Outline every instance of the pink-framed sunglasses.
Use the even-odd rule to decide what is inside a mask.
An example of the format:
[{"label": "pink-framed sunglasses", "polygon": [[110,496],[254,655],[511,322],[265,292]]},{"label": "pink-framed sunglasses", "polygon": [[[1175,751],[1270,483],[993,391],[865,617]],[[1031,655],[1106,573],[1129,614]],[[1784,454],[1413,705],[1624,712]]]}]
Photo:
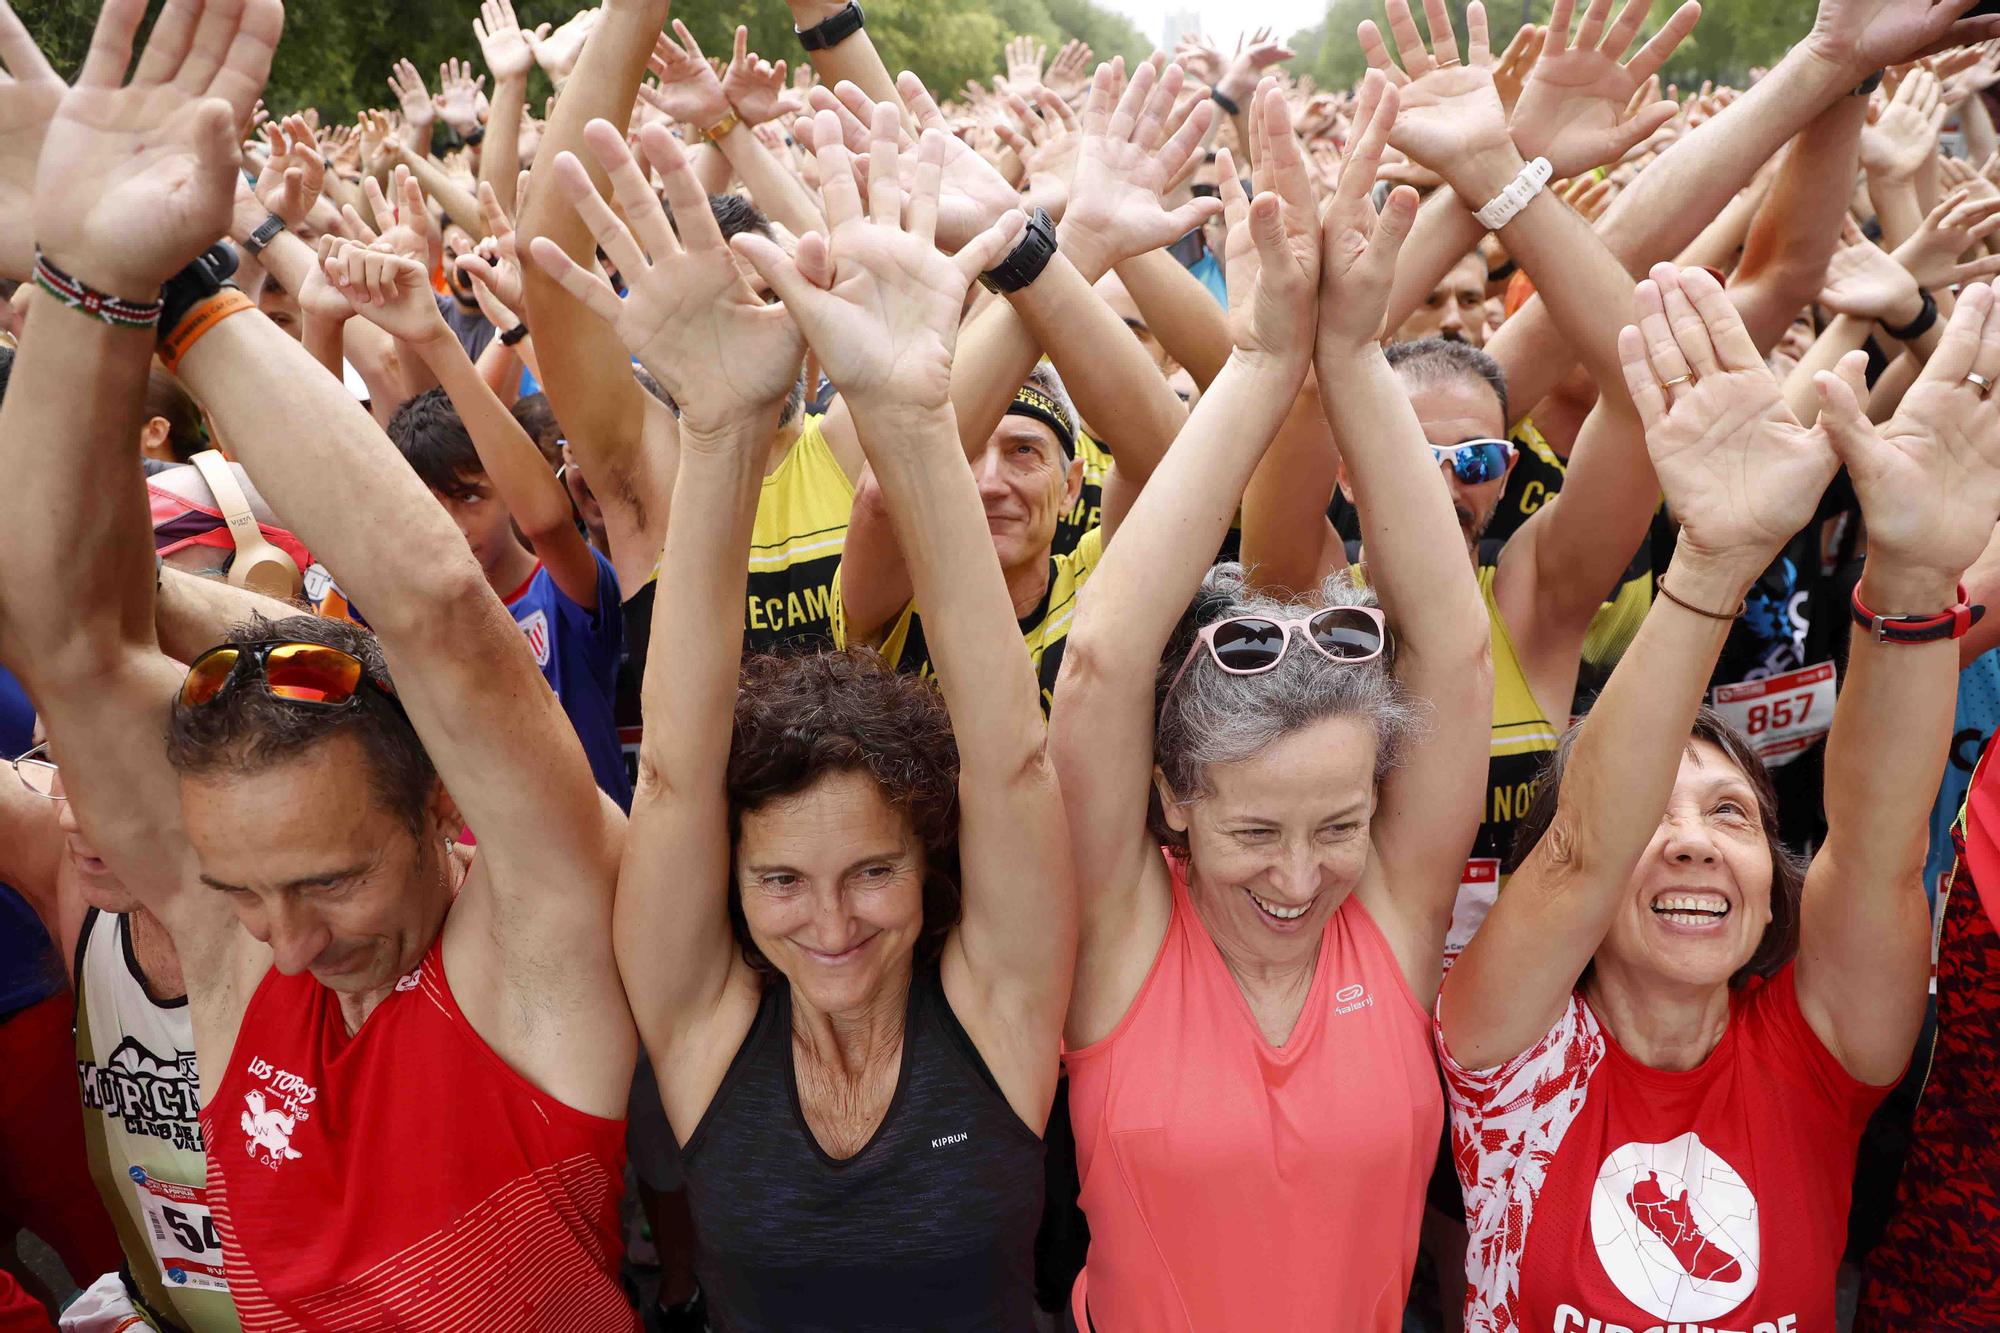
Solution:
[{"label": "pink-framed sunglasses", "polygon": [[1229,617],[1201,628],[1166,693],[1169,698],[1198,655],[1204,648],[1220,670],[1233,675],[1253,675],[1271,670],[1283,660],[1294,631],[1323,656],[1342,665],[1366,663],[1383,655],[1387,641],[1386,619],[1379,608],[1367,606],[1327,607],[1306,617],[1287,619],[1253,616]]}]

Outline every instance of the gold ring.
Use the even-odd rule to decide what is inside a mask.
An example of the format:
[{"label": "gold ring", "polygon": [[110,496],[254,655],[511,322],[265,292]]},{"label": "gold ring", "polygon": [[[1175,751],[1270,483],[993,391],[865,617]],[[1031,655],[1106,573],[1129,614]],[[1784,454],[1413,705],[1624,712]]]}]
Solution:
[{"label": "gold ring", "polygon": [[1964,377],[1964,381],[1973,384],[1978,388],[1981,399],[1987,399],[1994,387],[1994,381],[1976,372],[1968,372]]},{"label": "gold ring", "polygon": [[1696,376],[1691,372],[1676,377],[1662,383],[1661,387],[1663,391],[1684,384],[1698,382]]},{"label": "gold ring", "polygon": [[1438,68],[1447,68],[1458,67],[1463,63],[1459,57],[1454,56],[1448,59],[1436,59],[1435,62]]}]

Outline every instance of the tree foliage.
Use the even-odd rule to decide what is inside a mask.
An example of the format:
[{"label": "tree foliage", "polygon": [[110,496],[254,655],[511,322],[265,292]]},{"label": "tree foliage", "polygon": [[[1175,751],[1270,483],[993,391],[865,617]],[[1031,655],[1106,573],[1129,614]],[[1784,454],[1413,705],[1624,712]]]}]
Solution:
[{"label": "tree foliage", "polygon": [[[385,82],[396,59],[408,57],[435,88],[436,67],[448,57],[470,58],[483,71],[471,25],[478,11],[476,0],[290,0],[284,37],[274,64],[266,102],[277,111],[313,106],[332,119],[346,119],[365,107],[395,105]],[[868,0],[868,30],[891,72],[912,68],[942,97],[972,78],[986,80],[1003,71],[1002,44],[1015,33],[1034,35],[1048,44],[1050,57],[1067,38],[1081,38],[1103,58],[1118,54],[1140,59],[1148,48],[1132,24],[1091,0]],[[727,59],[737,24],[748,27],[752,49],[771,59],[801,60],[789,13],[779,0],[689,0],[675,8],[709,56]],[[98,0],[15,0],[15,9],[60,71],[70,77],[82,60],[100,4]],[[524,27],[565,21],[583,0],[516,0],[516,12]],[[530,106],[539,112],[550,88],[538,70],[530,81]],[[151,0],[149,11],[156,15],[165,0]]]}]

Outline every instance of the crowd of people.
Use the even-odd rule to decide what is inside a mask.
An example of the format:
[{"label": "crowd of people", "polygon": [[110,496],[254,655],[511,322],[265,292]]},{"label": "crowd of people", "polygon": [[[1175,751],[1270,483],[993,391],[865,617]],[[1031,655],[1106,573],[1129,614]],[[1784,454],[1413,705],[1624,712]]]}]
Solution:
[{"label": "crowd of people", "polygon": [[[107,0],[73,84],[0,5],[0,744],[0,1330],[1331,1330],[1347,1333],[1970,1333],[2000,1329],[2000,776],[1986,760],[2000,689],[2000,299],[2000,21],[1965,0],[1827,0],[1781,60],[1735,87],[1662,88],[1660,72],[1701,20],[1697,0],[1554,0],[1547,23],[1496,33],[1483,6],[1392,0],[1354,35],[1371,71],[1346,91],[1292,77],[1268,32],[1135,62],[1009,41],[1002,75],[947,99],[885,66],[851,0],[790,0],[799,67],[748,50],[712,61],[664,0],[614,0],[537,30],[486,0],[435,94],[408,60],[354,125],[262,101],[285,18],[280,0],[165,0]],[[537,66],[558,89],[543,121],[526,108]],[[60,1262],[21,1263],[23,1228]]]}]

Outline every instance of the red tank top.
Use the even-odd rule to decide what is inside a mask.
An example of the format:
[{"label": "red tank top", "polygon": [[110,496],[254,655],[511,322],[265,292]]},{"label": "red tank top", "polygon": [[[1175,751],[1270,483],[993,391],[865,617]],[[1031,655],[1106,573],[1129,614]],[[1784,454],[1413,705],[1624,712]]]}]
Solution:
[{"label": "red tank top", "polygon": [[582,1113],[537,1090],[501,1060],[467,1024],[444,976],[440,934],[417,969],[349,1036],[335,996],[312,978],[268,972],[250,1001],[225,1073],[200,1116],[207,1152],[208,1188],[243,1329],[421,1330],[631,1330],[636,1323],[617,1280],[624,1124]]}]

